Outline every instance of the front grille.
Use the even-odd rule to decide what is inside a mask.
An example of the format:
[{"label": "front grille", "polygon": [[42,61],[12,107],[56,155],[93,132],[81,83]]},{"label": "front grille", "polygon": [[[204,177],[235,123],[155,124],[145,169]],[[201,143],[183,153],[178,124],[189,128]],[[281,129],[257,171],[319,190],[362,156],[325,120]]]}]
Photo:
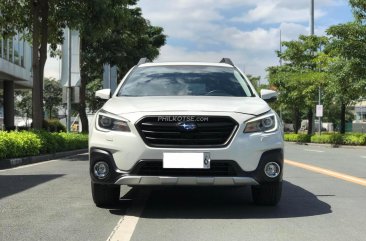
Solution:
[{"label": "front grille", "polygon": [[145,161],[147,162],[142,162],[137,165],[131,173],[131,175],[152,176],[177,176],[181,177],[182,176],[215,177],[238,176],[234,166],[227,162],[211,162],[210,169],[171,169],[163,168],[163,164],[162,161]]},{"label": "front grille", "polygon": [[[194,119],[199,121],[188,121],[194,124],[196,128],[193,130],[184,130],[178,126],[184,122],[175,120],[178,119],[186,119],[183,117],[177,118],[169,116],[164,118],[156,116],[149,116],[143,118],[136,123],[136,127],[142,138],[147,145],[153,147],[183,147],[192,148],[209,147],[209,148],[226,146],[230,141],[233,135],[238,127],[238,123],[230,117],[222,116],[199,116],[189,117],[190,120]],[[158,121],[162,119],[165,121]]]}]

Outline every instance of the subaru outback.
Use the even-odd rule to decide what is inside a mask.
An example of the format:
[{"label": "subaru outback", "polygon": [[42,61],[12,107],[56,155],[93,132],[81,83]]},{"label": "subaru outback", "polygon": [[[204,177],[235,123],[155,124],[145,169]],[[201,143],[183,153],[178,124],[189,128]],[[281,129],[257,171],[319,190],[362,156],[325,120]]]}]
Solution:
[{"label": "subaru outback", "polygon": [[262,205],[276,205],[280,200],[282,189],[283,159],[283,131],[282,124],[276,112],[266,103],[277,99],[277,93],[272,90],[261,90],[260,96],[246,76],[226,57],[219,63],[173,62],[165,63],[152,63],[144,58],[126,74],[114,93],[107,89],[97,91],[95,96],[108,100],[96,114],[91,127],[89,145],[92,196],[96,206],[104,206],[120,200],[120,185],[137,186],[251,186],[253,202]]}]

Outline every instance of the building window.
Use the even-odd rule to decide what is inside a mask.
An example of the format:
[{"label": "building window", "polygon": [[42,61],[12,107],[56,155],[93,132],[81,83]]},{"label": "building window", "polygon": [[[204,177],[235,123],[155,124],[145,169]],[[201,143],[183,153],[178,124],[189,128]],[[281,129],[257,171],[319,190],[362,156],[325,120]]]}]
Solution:
[{"label": "building window", "polygon": [[13,41],[14,43],[13,38],[9,38],[8,41],[8,45],[9,51],[8,49],[9,53],[9,60],[10,62],[14,62],[14,54]]},{"label": "building window", "polygon": [[20,40],[19,45],[19,50],[20,62],[20,66],[23,67],[24,67],[24,55],[25,57],[24,50],[25,48],[24,47],[25,43],[24,40]]},{"label": "building window", "polygon": [[0,37],[1,38],[0,41],[0,58],[3,58],[3,49],[4,43],[3,45],[4,41],[2,37]]},{"label": "building window", "polygon": [[3,58],[7,60],[8,60],[8,39],[5,38],[3,41],[4,49],[3,47],[4,51]]},{"label": "building window", "polygon": [[20,65],[20,61],[19,46],[20,42],[19,39],[19,35],[15,35],[13,39],[14,56],[14,64],[19,65]]}]

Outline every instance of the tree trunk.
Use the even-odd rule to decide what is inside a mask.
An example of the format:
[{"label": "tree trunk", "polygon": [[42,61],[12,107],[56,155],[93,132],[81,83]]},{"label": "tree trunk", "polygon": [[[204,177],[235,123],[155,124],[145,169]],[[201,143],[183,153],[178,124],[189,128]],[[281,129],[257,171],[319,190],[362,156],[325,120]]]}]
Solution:
[{"label": "tree trunk", "polygon": [[298,106],[294,106],[293,109],[293,118],[294,132],[297,134],[300,128],[301,121],[300,118],[300,112],[298,108],[296,107]]},{"label": "tree trunk", "polygon": [[346,122],[345,118],[346,112],[346,106],[342,101],[341,106],[341,113],[340,120],[341,118],[340,129],[340,133],[343,134],[345,133],[345,128]]},{"label": "tree trunk", "polygon": [[81,76],[80,83],[79,102],[78,111],[82,126],[82,132],[84,133],[88,133],[89,131],[89,125],[87,116],[86,111],[86,89],[87,79],[88,77],[86,73],[84,60],[83,59],[83,48],[86,46],[84,45],[82,36],[81,35],[80,42],[80,70],[80,78]]},{"label": "tree trunk", "polygon": [[43,83],[44,67],[46,62],[47,56],[48,25],[48,19],[49,9],[48,0],[41,0],[37,1],[33,0],[31,9],[33,25],[32,42],[32,48],[33,46],[32,55],[33,86],[32,95],[32,101],[33,111],[32,109],[33,119],[32,123],[34,129],[41,129],[43,121]]},{"label": "tree trunk", "polygon": [[53,118],[52,117],[52,109],[54,108],[50,107],[49,110],[49,119]]},{"label": "tree trunk", "polygon": [[308,128],[307,133],[308,135],[312,135],[313,133],[313,112],[312,108],[309,108],[308,111],[307,115],[308,121]]}]

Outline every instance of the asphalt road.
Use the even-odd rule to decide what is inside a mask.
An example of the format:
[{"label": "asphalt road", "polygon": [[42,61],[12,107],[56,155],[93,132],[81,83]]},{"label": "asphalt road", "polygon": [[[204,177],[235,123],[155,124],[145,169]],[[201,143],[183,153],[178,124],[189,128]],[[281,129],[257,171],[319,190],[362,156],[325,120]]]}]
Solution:
[{"label": "asphalt road", "polygon": [[283,197],[278,207],[262,207],[252,204],[249,188],[175,188],[131,189],[123,186],[120,203],[112,209],[101,209],[94,206],[91,199],[87,155],[81,155],[0,172],[0,240],[108,240],[132,240],[136,241],[155,240],[159,241],[184,240],[302,240],[333,240],[366,240],[365,224],[366,220],[366,185],[361,185],[366,179],[366,149],[333,148],[291,144],[286,144],[285,159],[349,175],[359,179],[361,183],[343,180],[338,177],[307,170],[287,163],[285,167]]}]

